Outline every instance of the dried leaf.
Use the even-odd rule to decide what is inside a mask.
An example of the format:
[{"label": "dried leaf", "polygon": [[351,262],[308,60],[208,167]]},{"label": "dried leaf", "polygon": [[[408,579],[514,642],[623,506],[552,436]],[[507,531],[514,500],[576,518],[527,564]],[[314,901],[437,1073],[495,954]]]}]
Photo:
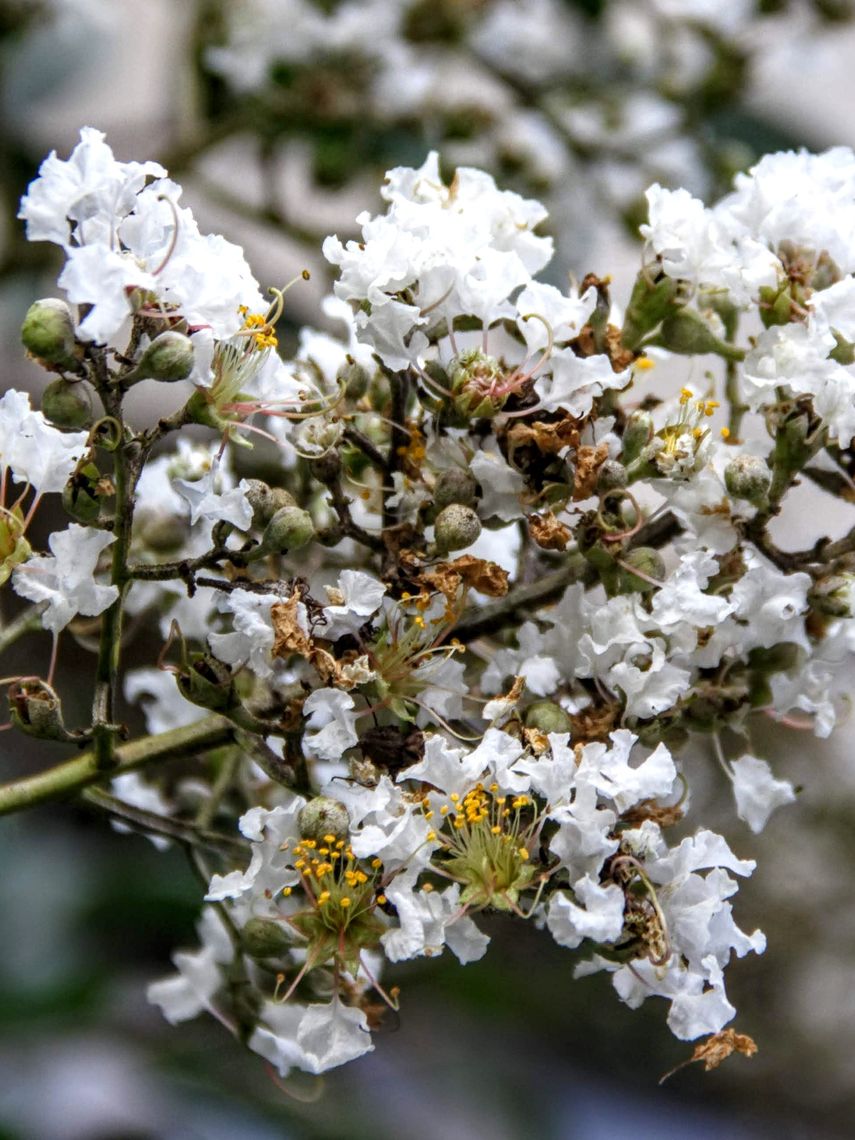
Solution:
[{"label": "dried leaf", "polygon": [[598,741],[604,742],[608,740],[608,735],[617,722],[620,711],[620,707],[616,704],[592,704],[583,709],[578,713],[571,715],[571,736],[574,741],[580,741],[586,743]]},{"label": "dried leaf", "polygon": [[492,597],[502,597],[508,592],[509,584],[508,572],[493,562],[477,558],[471,555],[463,555],[450,562],[441,562],[419,576],[419,582],[431,589],[437,590],[445,596],[450,606],[455,603],[461,584]]},{"label": "dried leaf", "polygon": [[679,1070],[693,1063],[703,1063],[705,1072],[713,1070],[736,1051],[749,1058],[758,1052],[758,1047],[750,1036],[738,1033],[730,1027],[711,1036],[696,1046],[691,1057],[681,1063],[664,1075],[659,1081],[660,1085]]},{"label": "dried leaf", "polygon": [[566,549],[569,540],[571,536],[571,531],[569,527],[558,521],[554,514],[550,512],[542,515],[530,515],[527,520],[530,535],[533,540],[541,549],[562,551]]},{"label": "dried leaf", "polygon": [[574,481],[573,500],[578,501],[588,498],[594,494],[599,468],[608,457],[609,453],[607,445],[601,444],[594,447],[584,446],[577,448]]},{"label": "dried leaf", "polygon": [[507,594],[509,586],[509,573],[497,564],[487,560],[477,558],[471,555],[462,555],[449,564],[461,577],[466,585],[490,597],[500,597]]},{"label": "dried leaf", "polygon": [[533,443],[542,454],[556,455],[568,447],[578,447],[579,431],[579,421],[569,416],[550,423],[537,421],[533,423],[515,422],[507,431],[508,448],[512,454],[516,449]]},{"label": "dried leaf", "polygon": [[274,630],[274,643],[271,654],[275,657],[287,658],[290,654],[295,653],[308,658],[313,648],[311,640],[301,627],[297,615],[297,608],[301,600],[299,592],[295,592],[287,601],[275,603],[271,608],[271,618]]}]

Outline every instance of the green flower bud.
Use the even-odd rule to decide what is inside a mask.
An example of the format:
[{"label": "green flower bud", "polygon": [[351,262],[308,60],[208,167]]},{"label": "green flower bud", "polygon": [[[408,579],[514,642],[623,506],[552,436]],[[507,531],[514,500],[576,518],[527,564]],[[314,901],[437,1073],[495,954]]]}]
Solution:
[{"label": "green flower bud", "polygon": [[47,385],[42,396],[42,411],[46,419],[60,429],[78,430],[89,425],[92,418],[92,406],[87,388],[81,383],[59,378]]},{"label": "green flower bud", "polygon": [[252,917],[243,927],[241,933],[241,942],[244,950],[250,957],[261,959],[280,956],[286,952],[292,944],[291,939],[281,924],[273,920],[260,917]]},{"label": "green flower bud", "polygon": [[491,418],[503,407],[507,399],[507,394],[501,394],[500,387],[505,378],[505,373],[499,361],[477,349],[472,349],[459,354],[449,371],[454,410],[464,423],[475,418]]},{"label": "green flower bud", "polygon": [[301,810],[298,817],[298,825],[302,839],[310,839],[320,843],[324,842],[326,836],[333,836],[335,841],[347,839],[350,825],[350,818],[346,806],[339,801],[327,796],[317,796],[306,804]]},{"label": "green flower bud", "polygon": [[748,454],[740,454],[728,463],[724,472],[725,484],[729,493],[736,498],[746,500],[759,508],[768,503],[768,492],[771,484],[772,474],[765,460]]},{"label": "green flower bud", "polygon": [[339,367],[336,377],[337,382],[344,386],[346,396],[353,400],[357,400],[364,396],[368,389],[370,374],[363,366],[349,358],[346,362]]},{"label": "green flower bud", "polygon": [[636,350],[646,334],[655,328],[672,310],[679,288],[679,282],[663,274],[655,281],[651,280],[647,272],[641,272],[637,278],[627,307],[621,335],[622,344],[626,349]]},{"label": "green flower bud", "polygon": [[477,482],[470,472],[457,468],[450,468],[442,473],[438,479],[434,491],[434,503],[439,510],[453,503],[461,504],[470,507],[474,504],[478,490]]},{"label": "green flower bud", "polygon": [[623,446],[622,455],[622,461],[624,465],[628,465],[638,458],[645,446],[652,440],[654,433],[654,424],[652,416],[646,411],[640,410],[631,413],[626,422],[622,439]]},{"label": "green flower bud", "polygon": [[22,341],[29,353],[40,361],[77,372],[83,349],[76,343],[71,310],[65,301],[55,298],[46,298],[35,302],[31,305],[24,319],[21,330]]},{"label": "green flower bud", "polygon": [[525,711],[525,721],[526,727],[532,728],[544,733],[561,733],[570,732],[572,727],[570,715],[559,705],[552,701],[543,699],[532,703]]},{"label": "green flower bud", "polygon": [[265,553],[284,553],[302,548],[315,538],[315,529],[312,517],[308,512],[296,506],[286,506],[277,510],[267,525],[261,540],[261,547]]},{"label": "green flower bud", "polygon": [[793,299],[788,281],[783,287],[773,286],[762,286],[759,291],[759,304],[758,309],[761,320],[766,328],[790,323],[794,312]]},{"label": "green flower bud", "polygon": [[826,439],[826,431],[821,428],[821,421],[817,420],[806,410],[795,408],[777,425],[773,455],[773,481],[784,482],[788,477],[802,469],[824,444]]},{"label": "green flower bud", "polygon": [[616,460],[607,459],[602,463],[597,474],[597,491],[601,494],[626,487],[628,483],[628,476],[625,466]]},{"label": "green flower bud", "polygon": [[808,592],[807,599],[811,607],[817,612],[832,618],[850,618],[855,616],[855,574],[835,574],[818,580]]},{"label": "green flower bud", "polygon": [[273,487],[259,479],[253,478],[247,480],[248,485],[247,498],[253,510],[253,525],[260,528],[266,527],[276,512],[283,508],[296,505],[293,495],[283,488]]},{"label": "green flower bud", "polygon": [[152,379],[165,382],[176,382],[187,378],[193,370],[195,351],[191,339],[186,335],[175,330],[168,330],[161,333],[149,343],[135,367],[123,377],[125,385],[145,379]]},{"label": "green flower bud", "polygon": [[654,343],[672,352],[687,355],[697,355],[716,354],[727,360],[740,361],[744,359],[745,351],[725,341],[716,335],[706,320],[697,312],[686,307],[664,318]]},{"label": "green flower bud", "polygon": [[441,554],[466,548],[474,543],[481,533],[481,523],[475,511],[471,508],[458,503],[451,503],[438,514],[435,521],[435,539],[437,551]]},{"label": "green flower bud", "polygon": [[16,566],[26,561],[31,553],[31,547],[24,535],[23,517],[20,506],[16,506],[10,510],[6,510],[0,513],[0,587],[8,580]]},{"label": "green flower bud", "polygon": [[[657,584],[664,580],[666,573],[665,563],[658,551],[650,547],[639,546],[623,553],[620,561],[624,564],[620,578],[620,593],[636,592],[645,593],[655,589]],[[644,574],[645,578],[631,572],[637,570]]]},{"label": "green flower bud", "polygon": [[829,358],[842,365],[850,365],[855,363],[855,344],[845,340],[838,332],[832,331],[836,342],[835,346],[829,353]]}]

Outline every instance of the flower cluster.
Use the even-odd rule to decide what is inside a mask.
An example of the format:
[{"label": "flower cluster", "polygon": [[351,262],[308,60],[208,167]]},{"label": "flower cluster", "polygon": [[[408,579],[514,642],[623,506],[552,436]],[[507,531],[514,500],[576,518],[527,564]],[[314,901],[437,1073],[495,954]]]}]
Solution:
[{"label": "flower cluster", "polygon": [[[606,969],[629,1006],[664,997],[669,1027],[680,1040],[720,1034],[734,1015],[722,973],[732,958],[764,950],[764,935],[737,927],[729,901],[754,864],[693,816],[685,759],[705,754],[732,787],[736,817],[756,833],[796,792],[757,752],[753,728],[766,716],[827,735],[838,717],[837,664],[855,645],[855,530],[804,550],[781,549],[768,530],[801,479],[851,499],[850,441],[855,433],[855,331],[847,307],[855,276],[855,154],[774,154],[737,179],[733,193],[711,209],[684,191],[650,190],[642,266],[619,314],[606,279],[591,275],[565,291],[538,279],[553,249],[537,231],[546,211],[468,167],[444,182],[438,157],[387,174],[384,214],[360,217],[362,240],[324,244],[338,277],[324,311],[340,334],[304,329],[293,360],[279,356],[275,329],[283,290],[266,311],[240,251],[200,232],[159,165],[116,162],[98,131],[85,130],[70,160],[50,156],[21,205],[31,237],[63,246],[65,299],[36,301],[22,329],[27,349],[53,375],[38,413],[15,391],[0,401],[0,575],[35,608],[14,637],[39,623],[54,636],[48,677],[14,678],[8,697],[14,725],[33,735],[91,744],[94,775],[114,782],[102,806],[121,822],[192,847],[207,890],[198,951],[175,954],[176,974],[149,991],[173,1023],[207,1011],[284,1074],[294,1067],[317,1073],[365,1053],[385,1010],[400,1004],[387,964],[450,951],[464,964],[486,953],[485,914],[532,922],[577,955],[576,975]],[[70,731],[62,723],[60,638],[65,630],[97,642],[91,723]],[[72,522],[36,554],[24,533],[41,494],[59,493]],[[135,426],[123,398],[140,381],[171,386],[175,409]],[[158,667],[124,668],[128,615],[160,629]],[[126,745],[121,695],[142,703],[150,735]],[[685,385],[670,396],[649,391],[650,367],[665,357]],[[708,364],[704,389],[680,365],[699,356]],[[30,801],[10,784],[0,790],[0,811]],[[58,776],[40,795],[71,791]]]}]

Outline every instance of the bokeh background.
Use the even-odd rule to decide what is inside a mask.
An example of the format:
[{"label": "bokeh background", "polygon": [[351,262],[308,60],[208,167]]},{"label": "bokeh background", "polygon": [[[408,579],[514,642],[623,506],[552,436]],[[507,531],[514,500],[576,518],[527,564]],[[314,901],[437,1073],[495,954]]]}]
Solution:
[{"label": "bokeh background", "polygon": [[[855,21],[843,0],[684,0],[215,0],[0,0],[0,324],[2,384],[39,390],[44,378],[23,357],[17,329],[31,300],[55,292],[56,251],[26,243],[16,215],[18,199],[49,149],[68,154],[82,125],[101,127],[121,160],[157,158],[181,184],[201,226],[243,244],[260,282],[281,284],[309,266],[313,282],[289,294],[289,321],[320,324],[319,303],[330,284],[318,248],[327,232],[350,237],[358,210],[376,208],[382,171],[394,164],[418,164],[436,146],[449,173],[459,163],[482,165],[503,183],[548,201],[558,250],[552,278],[612,273],[616,300],[627,296],[640,254],[636,234],[646,184],[657,179],[713,199],[734,174],[767,149],[854,144]],[[757,838],[735,819],[722,778],[701,746],[693,763],[690,823],[719,827],[740,856],[758,859],[758,871],[739,893],[737,918],[770,937],[765,956],[733,965],[728,984],[741,1028],[761,1045],[754,1060],[734,1059],[713,1075],[686,1068],[660,1089],[657,1079],[686,1056],[654,1001],[633,1013],[618,1003],[605,976],[572,982],[572,956],[535,930],[489,921],[494,943],[483,962],[462,969],[453,959],[407,964],[394,977],[404,993],[400,1022],[378,1035],[375,1053],[321,1080],[305,1077],[278,1084],[213,1023],[202,1020],[172,1030],[145,1001],[145,984],[168,971],[170,951],[193,941],[200,891],[183,855],[116,832],[86,808],[67,803],[0,821],[0,1140],[414,1140],[542,1137],[546,1140],[606,1140],[625,1131],[640,1139],[851,1137],[855,1084],[855,725],[844,717],[835,737],[825,742],[771,725],[760,751],[803,791]],[[60,751],[4,732],[0,737],[0,780],[61,759]],[[85,648],[66,640],[62,691],[72,713],[88,699],[73,683],[91,667]],[[45,669],[49,645],[37,635],[0,660],[2,674]],[[780,544],[800,546],[848,520],[806,509]],[[45,513],[33,541],[41,545],[57,520]]]}]

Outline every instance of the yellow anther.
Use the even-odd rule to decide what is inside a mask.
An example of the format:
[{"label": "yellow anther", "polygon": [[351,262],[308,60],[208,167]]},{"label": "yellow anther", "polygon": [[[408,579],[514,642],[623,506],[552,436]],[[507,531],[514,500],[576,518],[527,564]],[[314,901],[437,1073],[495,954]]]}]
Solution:
[{"label": "yellow anther", "polygon": [[652,370],[655,366],[655,361],[647,357],[641,357],[635,361],[634,366],[637,370],[643,371]]},{"label": "yellow anther", "polygon": [[502,830],[501,825],[494,825],[491,829],[491,834],[497,835],[501,834]]},{"label": "yellow anther", "polygon": [[730,431],[728,427],[725,426],[720,429],[720,432],[722,439],[727,440],[730,436]]},{"label": "yellow anther", "polygon": [[345,909],[351,906],[351,898],[345,896],[340,899],[340,906]]},{"label": "yellow anther", "polygon": [[431,810],[424,813],[424,817],[427,821],[428,820],[432,819],[435,813]]},{"label": "yellow anther", "polygon": [[425,893],[430,893],[434,891],[434,886],[430,883],[424,883],[421,889]]},{"label": "yellow anther", "polygon": [[437,835],[435,831],[432,830],[428,832],[426,837],[428,841],[436,841]]},{"label": "yellow anther", "polygon": [[324,843],[330,846],[334,845],[336,843],[336,839],[335,835],[331,834],[324,834],[323,839]]},{"label": "yellow anther", "polygon": [[287,886],[282,889],[282,895],[285,897],[289,897],[292,893],[292,886]]},{"label": "yellow anther", "polygon": [[379,869],[382,865],[382,860],[375,856],[371,861],[370,865],[374,870]]},{"label": "yellow anther", "polygon": [[440,814],[445,817],[448,813],[449,809],[448,805],[442,805],[440,809]]},{"label": "yellow anther", "polygon": [[376,897],[376,901],[379,905],[383,906],[388,902],[387,897],[383,894],[381,894]]},{"label": "yellow anther", "polygon": [[330,890],[325,890],[320,892],[318,896],[318,903],[321,905],[325,904],[330,899],[331,895]]},{"label": "yellow anther", "polygon": [[530,858],[530,854],[526,847],[520,847],[517,852],[520,859],[526,861]]}]

